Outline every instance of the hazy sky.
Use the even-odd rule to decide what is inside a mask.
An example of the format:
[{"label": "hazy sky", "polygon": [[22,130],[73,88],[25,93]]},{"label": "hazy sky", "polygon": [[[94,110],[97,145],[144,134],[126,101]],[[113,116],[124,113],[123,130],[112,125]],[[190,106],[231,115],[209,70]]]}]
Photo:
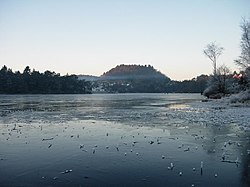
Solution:
[{"label": "hazy sky", "polygon": [[212,70],[212,63],[203,55],[203,50],[206,45],[214,40],[226,49],[219,59],[218,65],[226,63],[233,71],[236,67],[233,62],[240,53],[240,43],[241,31],[239,26],[243,17],[250,18],[250,0],[0,0],[0,66],[6,65],[15,71],[24,69],[26,65],[39,71],[52,70],[64,74],[86,74],[99,75],[120,64],[150,64],[172,79],[178,80],[189,79],[201,74],[210,74]]}]

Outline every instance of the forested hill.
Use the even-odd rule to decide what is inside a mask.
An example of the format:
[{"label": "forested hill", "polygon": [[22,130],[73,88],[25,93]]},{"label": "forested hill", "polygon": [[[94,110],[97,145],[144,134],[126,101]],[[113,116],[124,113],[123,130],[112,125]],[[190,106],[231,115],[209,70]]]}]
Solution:
[{"label": "forested hill", "polygon": [[103,81],[105,82],[104,87],[105,92],[118,93],[158,93],[165,92],[167,83],[171,81],[168,77],[163,74],[155,69],[154,68],[153,66],[147,65],[149,66],[143,65],[125,65],[121,64],[123,65],[119,65],[105,73],[100,77],[99,81]]},{"label": "forested hill", "polygon": [[123,65],[119,65],[105,73],[101,76],[101,79],[105,79],[107,80],[111,79],[120,80],[139,79],[166,79],[170,80],[170,79],[160,72],[153,68],[155,67],[148,65],[127,65],[121,64]]}]

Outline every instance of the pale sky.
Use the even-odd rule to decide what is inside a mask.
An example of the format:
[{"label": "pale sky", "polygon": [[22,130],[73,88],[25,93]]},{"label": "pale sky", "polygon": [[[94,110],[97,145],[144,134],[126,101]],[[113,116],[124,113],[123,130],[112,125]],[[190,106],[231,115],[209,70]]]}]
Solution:
[{"label": "pale sky", "polygon": [[0,0],[0,66],[6,65],[14,71],[22,71],[27,65],[41,72],[48,70],[54,71],[63,75],[67,73],[72,74],[80,74],[99,75],[120,64],[150,64],[172,79],[177,80],[190,79],[199,75],[212,73],[212,63],[203,55],[203,50],[206,44],[215,41],[226,49],[218,61],[218,65],[226,64],[233,70],[237,69],[233,62],[240,54],[240,46],[241,31],[239,26],[243,17],[250,18],[250,0]]}]

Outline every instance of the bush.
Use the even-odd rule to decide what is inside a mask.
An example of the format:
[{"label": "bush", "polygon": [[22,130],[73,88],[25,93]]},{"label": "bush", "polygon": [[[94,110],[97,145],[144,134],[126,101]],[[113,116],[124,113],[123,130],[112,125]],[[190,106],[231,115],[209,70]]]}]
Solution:
[{"label": "bush", "polygon": [[231,104],[232,103],[236,103],[238,102],[243,103],[249,101],[250,101],[250,90],[245,90],[247,91],[243,91],[237,94],[230,97]]}]

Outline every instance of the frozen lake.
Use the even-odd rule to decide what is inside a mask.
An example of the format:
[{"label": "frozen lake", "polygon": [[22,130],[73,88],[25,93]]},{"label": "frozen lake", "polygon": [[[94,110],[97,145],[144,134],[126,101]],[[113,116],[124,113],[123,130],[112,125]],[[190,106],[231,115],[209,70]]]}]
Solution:
[{"label": "frozen lake", "polygon": [[212,102],[202,103],[202,95],[196,94],[96,94],[91,95],[0,95],[0,186],[26,187],[37,186],[136,186],[250,186],[250,108],[231,106],[224,103]]}]

